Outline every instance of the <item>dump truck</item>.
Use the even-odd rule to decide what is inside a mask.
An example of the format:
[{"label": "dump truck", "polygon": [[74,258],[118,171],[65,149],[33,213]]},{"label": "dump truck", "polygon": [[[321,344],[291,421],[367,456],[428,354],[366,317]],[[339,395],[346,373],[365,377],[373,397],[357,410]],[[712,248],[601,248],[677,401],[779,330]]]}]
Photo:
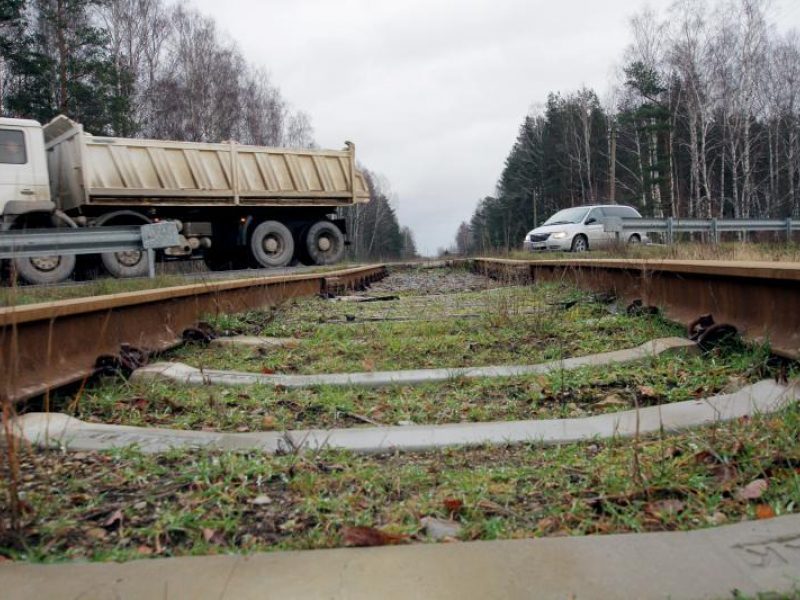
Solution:
[{"label": "dump truck", "polygon": [[[210,269],[253,267],[282,267],[294,261],[324,265],[340,261],[347,241],[344,219],[336,219],[335,208],[369,201],[369,192],[363,174],[356,169],[354,144],[347,142],[343,150],[286,149],[243,145],[235,142],[211,143],[183,142],[96,136],[85,132],[80,124],[60,115],[44,126],[33,120],[0,118],[0,231],[57,227],[100,227],[174,221],[179,228],[181,245],[163,250],[164,259],[203,258]],[[69,277],[75,266],[74,255],[14,258],[14,271],[31,283],[56,283]],[[107,271],[117,277],[144,276],[149,269],[145,252],[102,253],[101,261]]]}]

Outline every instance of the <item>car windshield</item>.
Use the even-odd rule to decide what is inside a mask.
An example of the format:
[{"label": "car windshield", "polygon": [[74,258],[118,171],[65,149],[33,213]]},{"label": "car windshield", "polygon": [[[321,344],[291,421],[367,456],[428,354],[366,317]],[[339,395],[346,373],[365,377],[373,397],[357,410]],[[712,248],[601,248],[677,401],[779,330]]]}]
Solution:
[{"label": "car windshield", "polygon": [[589,209],[585,207],[575,207],[573,208],[565,209],[558,212],[548,219],[543,225],[572,224],[580,223],[585,217]]}]

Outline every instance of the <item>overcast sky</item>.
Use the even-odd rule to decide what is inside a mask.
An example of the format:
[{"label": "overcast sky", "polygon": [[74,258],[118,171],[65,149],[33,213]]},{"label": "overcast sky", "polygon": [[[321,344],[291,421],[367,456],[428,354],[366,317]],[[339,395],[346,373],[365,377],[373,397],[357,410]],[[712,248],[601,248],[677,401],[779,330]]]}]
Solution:
[{"label": "overcast sky", "polygon": [[[571,91],[583,85],[595,88],[602,97],[628,41],[628,17],[645,6],[666,7],[672,0],[346,0],[192,0],[201,11],[215,18],[225,33],[238,42],[249,62],[265,67],[292,105],[309,113],[320,146],[339,149],[346,139],[356,143],[358,160],[389,181],[400,222],[413,228],[420,252],[431,253],[452,243],[458,223],[469,218],[479,198],[492,193],[521,122],[531,107],[544,102],[549,91]],[[800,26],[799,0],[772,0],[783,27]]]}]

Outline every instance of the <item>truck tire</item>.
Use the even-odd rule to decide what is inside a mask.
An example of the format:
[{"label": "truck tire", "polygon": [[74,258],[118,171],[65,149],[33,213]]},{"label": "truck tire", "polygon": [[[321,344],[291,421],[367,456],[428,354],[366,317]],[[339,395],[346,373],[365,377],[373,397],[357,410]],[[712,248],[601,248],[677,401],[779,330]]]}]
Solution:
[{"label": "truck tire", "polygon": [[22,279],[31,284],[54,284],[62,282],[68,279],[75,269],[76,261],[76,255],[51,255],[53,256],[16,258],[12,260],[13,269]]},{"label": "truck tire", "polygon": [[[107,272],[116,278],[146,277],[149,273],[147,251],[130,251],[117,253],[101,253],[101,261]],[[153,222],[146,216],[131,210],[121,210],[103,215],[93,224],[97,227],[127,225],[143,225]]]},{"label": "truck tire", "polygon": [[108,253],[102,253],[101,258],[102,264],[111,275],[117,278],[146,277],[148,274],[148,270],[149,263],[147,253],[143,251],[128,251],[130,252]]},{"label": "truck tire", "polygon": [[344,254],[345,242],[344,236],[339,228],[334,224],[328,221],[318,221],[309,228],[305,236],[305,249],[309,257],[314,264],[321,265],[330,265],[339,262]]},{"label": "truck tire", "polygon": [[255,262],[260,266],[269,268],[286,266],[292,259],[294,252],[294,242],[291,231],[284,225],[277,221],[264,221],[253,230],[250,240],[251,255]]}]

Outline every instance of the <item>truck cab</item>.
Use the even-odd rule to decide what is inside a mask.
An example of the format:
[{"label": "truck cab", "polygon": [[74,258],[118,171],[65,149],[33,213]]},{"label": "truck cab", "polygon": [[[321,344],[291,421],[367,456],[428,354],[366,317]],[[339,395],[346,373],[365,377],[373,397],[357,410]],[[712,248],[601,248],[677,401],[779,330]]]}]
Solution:
[{"label": "truck cab", "polygon": [[55,209],[51,199],[43,130],[40,124],[34,120],[0,118],[0,230],[7,229],[22,215],[33,213],[48,213]]}]

